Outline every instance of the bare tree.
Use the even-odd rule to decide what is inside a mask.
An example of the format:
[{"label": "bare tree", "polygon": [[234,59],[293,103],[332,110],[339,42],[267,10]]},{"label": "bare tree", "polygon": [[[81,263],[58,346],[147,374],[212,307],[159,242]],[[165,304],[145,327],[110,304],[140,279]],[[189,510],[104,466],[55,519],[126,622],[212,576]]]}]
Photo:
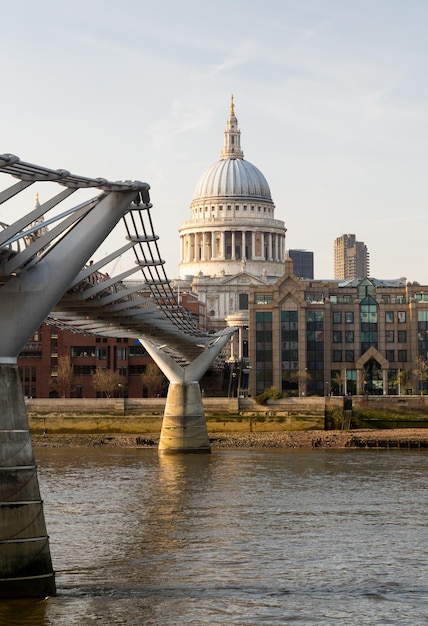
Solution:
[{"label": "bare tree", "polygon": [[97,368],[92,378],[92,384],[96,391],[103,394],[108,398],[112,397],[114,393],[124,388],[126,382],[125,378],[115,371],[105,368]]},{"label": "bare tree", "polygon": [[306,387],[307,383],[312,379],[311,374],[306,370],[298,370],[290,372],[290,381],[298,383],[298,390],[299,396],[304,395],[306,391]]},{"label": "bare tree", "polygon": [[75,379],[70,357],[68,356],[60,356],[58,359],[57,375],[51,377],[50,386],[62,397],[70,397],[72,388],[75,386]]},{"label": "bare tree", "polygon": [[339,390],[339,395],[343,395],[344,388],[345,382],[345,376],[343,372],[341,371],[337,371],[333,379],[333,381],[337,386]]},{"label": "bare tree", "polygon": [[427,381],[428,371],[428,360],[423,356],[418,356],[415,361],[416,365],[415,372],[418,377],[419,383],[419,389],[422,396],[424,392],[423,381]]},{"label": "bare tree", "polygon": [[159,395],[162,391],[165,384],[165,378],[163,374],[156,364],[151,363],[146,366],[145,370],[141,376],[142,383],[144,388],[146,388],[149,397],[155,397]]}]

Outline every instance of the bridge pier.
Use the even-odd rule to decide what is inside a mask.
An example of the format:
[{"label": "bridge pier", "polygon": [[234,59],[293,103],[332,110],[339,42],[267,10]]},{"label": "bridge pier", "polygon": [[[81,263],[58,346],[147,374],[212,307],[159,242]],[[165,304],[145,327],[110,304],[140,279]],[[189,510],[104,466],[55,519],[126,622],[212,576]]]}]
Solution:
[{"label": "bridge pier", "polygon": [[159,451],[163,453],[210,452],[210,446],[199,381],[193,381],[188,383],[171,382],[169,386],[159,444]]},{"label": "bridge pier", "polygon": [[152,341],[145,336],[138,339],[164,374],[170,381],[159,443],[159,451],[163,453],[178,453],[197,452],[206,453],[211,451],[199,381],[208,368],[230,339],[230,334],[225,334],[211,340],[204,345],[199,345],[201,352],[191,363],[184,367],[180,365],[169,355],[163,351],[163,346],[159,347]]},{"label": "bridge pier", "polygon": [[16,359],[8,359],[2,358],[0,362],[0,548],[0,599],[42,597],[56,594],[55,577],[53,571],[44,515],[27,416]]}]

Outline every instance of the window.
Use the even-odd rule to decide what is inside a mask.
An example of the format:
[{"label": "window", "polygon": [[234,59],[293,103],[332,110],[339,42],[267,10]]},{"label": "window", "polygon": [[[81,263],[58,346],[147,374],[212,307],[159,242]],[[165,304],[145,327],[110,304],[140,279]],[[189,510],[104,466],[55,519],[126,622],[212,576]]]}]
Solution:
[{"label": "window", "polygon": [[394,362],[395,358],[394,350],[387,350],[385,351],[386,359],[390,362]]},{"label": "window", "polygon": [[345,323],[354,323],[354,314],[352,311],[349,311],[345,312]]},{"label": "window", "polygon": [[407,350],[398,350],[398,361],[401,362],[406,362],[407,360]]},{"label": "window", "polygon": [[342,341],[342,332],[340,331],[334,331],[333,334],[333,342],[336,343],[341,343]]},{"label": "window", "polygon": [[248,310],[248,298],[249,298],[247,293],[241,293],[238,295],[239,301],[239,310]]},{"label": "window", "polygon": [[320,303],[324,301],[323,294],[321,293],[307,293],[306,296],[306,301],[310,303]]},{"label": "window", "polygon": [[265,389],[271,386],[273,382],[272,359],[272,312],[256,312],[256,389],[257,393],[261,393]]},{"label": "window", "polygon": [[312,311],[308,310],[306,316],[307,322],[320,322],[322,323],[324,319],[324,312],[322,311],[315,311],[317,310]]},{"label": "window", "polygon": [[92,376],[95,374],[95,370],[96,370],[95,366],[74,366],[73,368],[73,372],[76,377],[79,376]]},{"label": "window", "polygon": [[143,356],[147,356],[148,354],[145,349],[142,345],[138,344],[139,345],[133,345],[129,346],[129,357]]},{"label": "window", "polygon": [[353,343],[354,341],[354,331],[345,331],[345,342],[348,343]]},{"label": "window", "polygon": [[342,314],[340,311],[337,311],[333,312],[333,323],[336,324],[340,324],[342,321]]},{"label": "window", "polygon": [[256,294],[255,299],[255,304],[271,304],[273,299],[272,295],[266,294]]},{"label": "window", "polygon": [[354,351],[352,350],[346,350],[345,353],[345,361],[348,362],[354,362]]},{"label": "window", "polygon": [[107,353],[108,349],[107,347],[103,348],[96,347],[96,356],[97,360],[106,360],[107,358]]},{"label": "window", "polygon": [[399,323],[405,323],[406,321],[406,312],[404,311],[399,311],[397,314],[397,318]]},{"label": "window", "polygon": [[394,331],[392,330],[388,330],[387,332],[386,330],[385,337],[386,343],[393,343],[394,341]]},{"label": "window", "polygon": [[388,323],[393,323],[394,321],[394,312],[392,311],[386,311],[385,314],[385,322]]},{"label": "window", "polygon": [[116,352],[116,356],[118,360],[126,360],[127,358],[127,348],[121,347],[117,347]]},{"label": "window", "polygon": [[342,360],[342,351],[340,350],[333,350],[332,357],[332,361],[335,362],[341,362]]},{"label": "window", "polygon": [[404,329],[403,331],[398,331],[397,336],[398,334],[398,342],[401,343],[406,343],[407,339],[407,333]]},{"label": "window", "polygon": [[360,315],[362,324],[363,323],[377,323],[377,311],[369,310],[361,310]]},{"label": "window", "polygon": [[72,346],[71,349],[71,357],[94,357],[95,355],[95,348],[92,346]]}]

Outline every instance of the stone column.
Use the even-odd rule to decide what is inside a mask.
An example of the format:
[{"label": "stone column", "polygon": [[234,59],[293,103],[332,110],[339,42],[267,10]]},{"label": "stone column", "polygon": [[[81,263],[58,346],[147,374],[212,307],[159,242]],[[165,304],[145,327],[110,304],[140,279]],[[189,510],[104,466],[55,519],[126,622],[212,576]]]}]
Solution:
[{"label": "stone column", "polygon": [[231,254],[231,259],[234,260],[236,259],[235,248],[236,243],[235,238],[236,240],[236,235],[235,231],[231,231],[231,245],[232,249]]},{"label": "stone column", "polygon": [[364,382],[363,374],[363,370],[361,369],[357,369],[356,372],[356,394],[360,394],[363,389],[363,380]]},{"label": "stone column", "polygon": [[254,230],[251,234],[251,242],[252,246],[250,258],[253,260],[255,259],[255,234]]},{"label": "stone column", "polygon": [[201,242],[202,249],[201,250],[200,259],[203,261],[207,260],[206,259],[206,232],[202,232],[201,237],[202,241]]},{"label": "stone column", "polygon": [[215,240],[215,231],[212,231],[211,234],[211,260],[215,258],[216,257]]},{"label": "stone column", "polygon": [[226,256],[226,242],[225,231],[221,231],[220,235],[221,237],[221,260],[225,260]]},{"label": "stone column", "polygon": [[11,359],[8,364],[3,357],[0,363],[0,421],[1,425],[0,434],[0,598],[41,598],[56,593],[55,580],[38,481],[26,411],[16,359]]},{"label": "stone column", "polygon": [[242,234],[241,241],[241,248],[242,246],[241,255],[241,259],[246,259],[246,231],[242,231],[241,236]]},{"label": "stone column", "polygon": [[388,395],[388,371],[387,369],[383,369],[382,371],[383,387],[383,395]]}]

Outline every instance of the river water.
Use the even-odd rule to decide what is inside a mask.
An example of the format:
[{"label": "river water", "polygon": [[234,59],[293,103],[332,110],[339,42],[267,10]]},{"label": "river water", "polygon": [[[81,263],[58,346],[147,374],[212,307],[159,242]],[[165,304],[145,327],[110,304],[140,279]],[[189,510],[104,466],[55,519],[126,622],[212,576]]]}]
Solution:
[{"label": "river water", "polygon": [[218,625],[334,624],[347,625],[428,625],[428,453],[413,451],[336,450],[214,450],[211,455],[159,456],[155,449],[38,449],[36,457],[59,595],[40,601],[0,602],[1,626]]}]

